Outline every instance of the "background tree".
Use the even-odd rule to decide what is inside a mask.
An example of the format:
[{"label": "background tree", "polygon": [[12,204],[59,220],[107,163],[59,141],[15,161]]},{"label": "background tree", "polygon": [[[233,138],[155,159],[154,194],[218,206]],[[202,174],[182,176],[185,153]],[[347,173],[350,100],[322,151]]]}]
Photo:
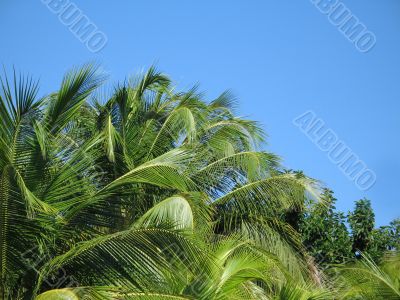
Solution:
[{"label": "background tree", "polygon": [[314,203],[311,209],[305,216],[301,231],[303,242],[309,253],[314,257],[315,261],[321,265],[326,266],[330,264],[334,264],[346,262],[350,258],[352,257],[351,252],[352,247],[350,237],[345,223],[346,219],[342,212],[337,212],[335,205],[336,199],[333,195],[333,191],[325,188],[321,197],[322,201],[318,203]]},{"label": "background tree", "polygon": [[395,250],[400,251],[400,218],[395,218],[390,224],[391,243],[390,248],[391,246],[391,250]]},{"label": "background tree", "polygon": [[371,242],[372,238],[372,232],[374,228],[375,220],[375,216],[371,204],[370,200],[365,198],[360,200],[356,201],[355,208],[353,212],[349,214],[348,219],[350,226],[352,234],[352,252],[359,256],[358,251],[362,252],[367,250]]},{"label": "background tree", "polygon": [[374,229],[373,230],[371,234],[371,242],[370,242],[366,251],[371,258],[376,262],[379,262],[382,257],[386,251],[392,250],[393,248],[392,234],[390,226],[381,226],[381,227]]},{"label": "background tree", "polygon": [[387,251],[394,251],[399,250],[400,242],[400,219],[395,219],[387,226],[382,226],[372,231],[372,239],[367,249],[368,254],[374,261],[379,262],[384,256]]}]

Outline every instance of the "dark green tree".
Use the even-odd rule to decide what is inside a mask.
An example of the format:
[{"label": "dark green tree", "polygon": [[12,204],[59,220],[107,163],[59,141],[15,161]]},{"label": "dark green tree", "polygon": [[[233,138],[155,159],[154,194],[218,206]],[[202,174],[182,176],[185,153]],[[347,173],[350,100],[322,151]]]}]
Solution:
[{"label": "dark green tree", "polygon": [[390,230],[392,245],[393,249],[390,250],[396,249],[394,250],[400,250],[400,218],[395,218],[390,224]]},{"label": "dark green tree", "polygon": [[367,251],[370,256],[374,261],[379,262],[383,256],[383,254],[387,251],[392,249],[392,239],[391,230],[390,226],[382,226],[378,228],[377,228],[372,231],[371,238],[371,242],[368,247]]},{"label": "dark green tree", "polygon": [[345,224],[346,219],[342,212],[337,212],[335,206],[336,198],[334,198],[332,190],[325,189],[322,196],[323,201],[315,204],[310,213],[306,214],[302,228],[303,242],[309,252],[320,265],[326,265],[336,263],[342,263],[346,261],[352,256],[351,251],[352,247],[349,233]]},{"label": "dark green tree", "polygon": [[399,250],[400,248],[400,219],[396,219],[391,222],[389,226],[382,226],[372,231],[372,240],[367,250],[368,254],[376,261],[379,262],[383,259],[385,252]]},{"label": "dark green tree", "polygon": [[366,251],[372,240],[372,236],[375,222],[375,216],[371,204],[370,200],[364,198],[356,201],[355,206],[355,210],[351,213],[349,213],[348,220],[352,233],[352,237],[353,241],[352,250],[358,257],[359,255],[359,251]]}]

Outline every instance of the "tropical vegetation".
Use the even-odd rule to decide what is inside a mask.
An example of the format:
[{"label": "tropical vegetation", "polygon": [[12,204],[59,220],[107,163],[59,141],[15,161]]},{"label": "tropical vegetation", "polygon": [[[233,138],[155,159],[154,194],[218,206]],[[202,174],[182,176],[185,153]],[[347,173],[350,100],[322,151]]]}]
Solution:
[{"label": "tropical vegetation", "polygon": [[103,87],[107,78],[97,66],[89,64],[69,71],[64,77],[58,90],[39,98],[39,84],[31,78],[14,73],[1,79],[0,102],[0,299],[319,299],[399,299],[398,249],[400,228],[398,219],[387,227],[374,229],[374,216],[368,199],[357,202],[355,211],[349,215],[350,233],[344,214],[335,210],[333,192],[301,172],[284,169],[277,155],[263,150],[266,136],[258,123],[235,115],[235,99],[228,91],[211,101],[206,101],[196,87],[184,92],[176,91],[169,78],[152,67],[148,71],[106,91]]}]

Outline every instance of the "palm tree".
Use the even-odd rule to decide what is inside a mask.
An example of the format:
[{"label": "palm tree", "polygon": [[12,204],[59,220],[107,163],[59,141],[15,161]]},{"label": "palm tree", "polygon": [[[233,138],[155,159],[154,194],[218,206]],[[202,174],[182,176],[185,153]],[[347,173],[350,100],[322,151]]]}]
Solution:
[{"label": "palm tree", "polygon": [[336,269],[338,276],[339,274],[337,286],[341,288],[342,299],[375,299],[396,300],[400,299],[400,275],[399,271],[400,265],[400,253],[392,251],[386,254],[380,266],[379,266],[366,254],[362,254],[362,260],[356,262],[352,265],[347,265]]},{"label": "palm tree", "polygon": [[313,281],[306,254],[294,230],[270,213],[284,210],[303,201],[304,196],[318,197],[318,190],[313,180],[284,172],[276,155],[259,150],[264,140],[264,134],[256,122],[236,117],[233,112],[234,100],[228,91],[208,104],[195,87],[187,92],[175,92],[168,77],[151,68],[144,74],[116,87],[109,96],[98,91],[105,79],[96,66],[86,65],[66,73],[58,92],[37,99],[38,84],[31,79],[13,74],[13,85],[5,76],[1,81],[0,104],[0,225],[0,294],[2,299],[141,299],[271,299],[294,289],[303,293],[305,299],[311,299],[322,290]]}]

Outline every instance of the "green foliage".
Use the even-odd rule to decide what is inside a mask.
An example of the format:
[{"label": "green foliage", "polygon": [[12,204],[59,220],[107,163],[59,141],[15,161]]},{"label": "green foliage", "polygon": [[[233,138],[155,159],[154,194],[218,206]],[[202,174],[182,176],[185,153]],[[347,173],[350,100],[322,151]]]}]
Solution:
[{"label": "green foliage", "polygon": [[350,237],[345,222],[345,218],[343,213],[335,211],[335,204],[336,200],[333,195],[332,191],[328,189],[324,189],[321,202],[313,204],[309,213],[307,213],[302,226],[302,235],[304,244],[308,250],[308,251],[320,265],[325,266],[332,264],[344,263],[350,258],[352,257],[351,249],[352,249]]},{"label": "green foliage", "polygon": [[[195,88],[182,92],[176,92],[169,78],[152,67],[146,72],[115,88],[109,95],[97,92],[105,78],[96,66],[86,65],[66,73],[58,91],[37,99],[38,84],[30,79],[14,75],[12,84],[5,76],[0,84],[0,299],[74,300],[79,299],[193,299],[209,300],[238,299],[335,299],[348,294],[353,287],[342,289],[331,285],[315,260],[323,264],[344,262],[350,253],[350,239],[341,213],[335,212],[333,193],[325,189],[321,199],[319,183],[301,173],[283,170],[277,155],[260,150],[266,136],[256,122],[237,117],[233,112],[235,101],[228,91],[209,103]],[[362,199],[350,219],[356,249],[369,247],[379,253],[385,249],[396,249],[399,244],[399,221],[394,221],[390,228],[373,230],[373,214],[368,201]],[[396,279],[378,276],[362,287],[364,296],[377,285],[387,294],[398,291]],[[386,264],[382,268],[388,275],[397,271]],[[365,265],[355,267],[364,272],[369,263],[366,259]],[[356,289],[358,277],[351,275]],[[343,270],[342,277],[332,279],[342,280],[347,276]]]},{"label": "green foliage", "polygon": [[392,251],[392,249],[400,250],[400,218],[397,218],[390,223],[390,231],[391,243],[389,247]]},{"label": "green foliage", "polygon": [[353,212],[349,214],[348,219],[352,233],[353,245],[352,247],[353,253],[363,252],[363,251],[367,250],[372,240],[372,232],[374,228],[375,220],[375,216],[371,204],[370,200],[364,198],[360,200],[356,201],[355,208]]},{"label": "green foliage", "polygon": [[374,261],[379,262],[387,251],[392,251],[400,249],[400,224],[399,219],[396,219],[391,222],[389,226],[382,226],[372,231],[372,239],[370,244],[367,250],[368,253]]},{"label": "green foliage", "polygon": [[105,77],[96,66],[86,65],[66,73],[59,90],[41,99],[36,98],[37,84],[30,79],[15,77],[12,85],[6,77],[1,81],[0,96],[0,299],[284,299],[301,295],[302,299],[316,299],[330,293],[316,277],[315,266],[308,260],[297,233],[273,213],[301,206],[306,197],[319,198],[317,183],[306,177],[284,172],[276,155],[259,150],[266,136],[256,122],[236,117],[232,111],[234,100],[228,91],[209,103],[194,89],[184,92],[176,92],[167,77],[152,68],[106,95],[97,92]]},{"label": "green foliage", "polygon": [[337,286],[340,287],[340,293],[344,299],[391,300],[396,300],[400,299],[400,272],[398,271],[400,266],[400,253],[393,252],[386,255],[379,267],[369,256],[362,255],[363,259],[356,262],[355,263],[340,267],[336,270],[340,277],[338,277]]}]

